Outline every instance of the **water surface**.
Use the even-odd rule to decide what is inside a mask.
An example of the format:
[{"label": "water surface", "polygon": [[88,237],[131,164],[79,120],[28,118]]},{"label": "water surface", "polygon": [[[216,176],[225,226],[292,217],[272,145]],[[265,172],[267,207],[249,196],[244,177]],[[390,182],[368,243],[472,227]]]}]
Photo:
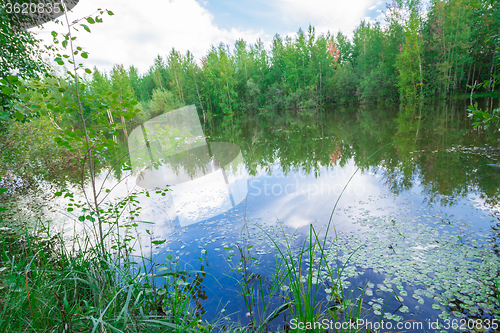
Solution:
[{"label": "water surface", "polygon": [[[376,107],[367,105],[326,110],[302,110],[295,112],[267,112],[254,115],[240,115],[208,121],[186,135],[194,140],[177,143],[183,132],[170,133],[167,139],[154,135],[155,126],[150,126],[150,132],[136,129],[140,136],[135,145],[129,140],[123,149],[143,146],[131,155],[132,172],[125,169],[105,179],[104,173],[99,179],[108,188],[115,186],[118,178],[131,174],[115,188],[111,201],[134,190],[143,191],[137,197],[140,208],[133,231],[140,241],[134,244],[136,249],[152,253],[155,262],[176,261],[183,267],[199,269],[201,261],[207,275],[203,281],[207,299],[202,301],[206,319],[247,322],[243,297],[238,297],[241,274],[234,271],[240,257],[239,247],[253,246],[248,254],[260,262],[250,267],[269,285],[276,262],[276,249],[289,241],[295,252],[307,241],[311,224],[331,248],[329,259],[331,265],[347,265],[341,277],[346,297],[356,298],[364,288],[363,314],[367,319],[378,322],[386,305],[384,318],[392,323],[415,321],[425,323],[440,321],[443,329],[453,320],[494,318],[499,308],[494,282],[498,275],[498,206],[500,175],[498,133],[474,129],[466,115],[467,104],[463,100],[422,105]],[[331,299],[332,282],[320,271],[319,298],[324,309]],[[156,184],[172,186],[165,196],[153,193]],[[284,316],[275,319],[275,327],[283,327]],[[174,144],[162,146],[162,139]],[[153,240],[167,240],[155,246]]]}]

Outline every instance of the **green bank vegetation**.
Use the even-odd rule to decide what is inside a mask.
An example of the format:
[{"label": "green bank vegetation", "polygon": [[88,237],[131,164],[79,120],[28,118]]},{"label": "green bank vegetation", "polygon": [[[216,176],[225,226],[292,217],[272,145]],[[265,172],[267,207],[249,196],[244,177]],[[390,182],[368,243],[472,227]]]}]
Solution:
[{"label": "green bank vegetation", "polygon": [[[184,55],[173,49],[165,56],[159,55],[147,73],[140,74],[134,66],[127,69],[117,64],[110,73],[93,72],[94,89],[122,89],[134,95],[144,108],[154,113],[159,108],[195,104],[205,118],[274,109],[281,110],[314,107],[336,103],[413,100],[422,97],[446,97],[459,94],[468,94],[472,91],[495,94],[493,79],[498,75],[498,53],[500,22],[498,1],[433,1],[427,10],[419,1],[395,1],[387,6],[385,23],[362,22],[355,30],[352,40],[340,32],[336,34],[318,34],[311,25],[306,31],[300,29],[294,37],[275,36],[271,45],[267,46],[260,40],[253,44],[243,40],[237,41],[234,46],[220,44],[211,48],[199,63],[190,52]],[[479,86],[486,79],[488,84]]]}]

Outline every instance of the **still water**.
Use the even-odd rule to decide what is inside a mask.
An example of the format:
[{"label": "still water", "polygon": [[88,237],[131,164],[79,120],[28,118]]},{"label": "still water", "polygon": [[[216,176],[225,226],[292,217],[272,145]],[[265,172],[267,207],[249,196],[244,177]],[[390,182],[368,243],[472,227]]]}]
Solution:
[{"label": "still water", "polygon": [[[156,263],[175,262],[182,268],[205,271],[202,305],[205,319],[248,324],[247,311],[238,281],[242,281],[242,274],[235,271],[243,248],[252,263],[247,269],[259,277],[265,289],[271,285],[276,264],[276,249],[288,245],[295,255],[309,239],[310,225],[329,248],[328,263],[336,270],[339,265],[344,268],[339,280],[331,279],[323,272],[317,273],[318,299],[323,310],[335,305],[332,289],[341,282],[344,300],[358,298],[364,291],[362,317],[377,323],[382,316],[395,327],[397,323],[422,322],[426,331],[452,331],[450,322],[460,323],[460,319],[495,318],[500,312],[495,286],[500,261],[498,254],[500,175],[499,134],[475,129],[467,118],[467,101],[452,101],[425,105],[375,107],[367,105],[326,110],[302,110],[295,112],[269,112],[248,116],[239,115],[200,123],[194,108],[184,108],[180,112],[156,118],[134,129],[122,147],[130,151],[129,169],[100,177],[100,182],[114,191],[106,200],[112,201],[136,191],[139,209],[134,210],[136,227],[126,230],[138,236],[132,247],[151,256]],[[282,314],[273,321],[273,327],[282,329],[289,318]],[[167,186],[171,191],[155,193],[155,189]],[[285,296],[288,287],[285,283],[280,290]],[[72,222],[67,224],[68,230],[76,228]],[[437,319],[442,327],[431,326]],[[419,328],[405,331],[424,331]]]}]

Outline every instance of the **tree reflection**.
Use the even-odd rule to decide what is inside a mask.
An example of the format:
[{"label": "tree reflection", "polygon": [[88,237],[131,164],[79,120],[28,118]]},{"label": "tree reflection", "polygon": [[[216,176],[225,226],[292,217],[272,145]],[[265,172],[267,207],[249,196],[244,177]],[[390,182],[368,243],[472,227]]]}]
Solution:
[{"label": "tree reflection", "polygon": [[272,165],[278,162],[284,175],[300,170],[318,177],[322,168],[330,169],[336,165],[343,166],[352,158],[358,167],[375,151],[390,142],[394,143],[373,156],[362,166],[362,171],[371,170],[383,176],[383,181],[394,195],[413,189],[417,181],[429,202],[444,205],[452,205],[459,198],[475,192],[491,207],[498,202],[500,183],[499,152],[496,146],[499,135],[493,132],[485,132],[472,128],[466,114],[466,101],[450,101],[426,104],[422,102],[413,104],[382,108],[365,105],[354,107],[340,107],[334,110],[313,110],[308,112],[286,113],[265,113],[253,116],[224,118],[206,126],[205,132],[211,141],[233,142],[241,147],[245,164],[250,175],[256,175],[259,168],[272,174]]}]

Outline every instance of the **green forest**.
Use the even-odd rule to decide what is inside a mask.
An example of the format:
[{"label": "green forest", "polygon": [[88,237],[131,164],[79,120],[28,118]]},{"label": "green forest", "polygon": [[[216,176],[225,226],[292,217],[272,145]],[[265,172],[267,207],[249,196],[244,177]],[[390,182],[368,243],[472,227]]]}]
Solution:
[{"label": "green forest", "polygon": [[[272,45],[266,46],[259,40],[254,44],[240,39],[233,46],[221,44],[212,47],[198,63],[189,52],[183,56],[173,48],[167,56],[159,55],[147,73],[140,74],[135,67],[125,68],[117,64],[109,74],[94,70],[90,87],[96,91],[113,91],[120,94],[127,93],[139,100],[144,110],[156,114],[166,106],[173,109],[181,105],[195,104],[204,117],[218,116],[249,112],[317,107],[335,103],[386,102],[404,101],[422,97],[442,97],[462,94],[470,94],[475,85],[498,77],[498,55],[500,23],[500,4],[495,1],[454,0],[450,1],[434,1],[426,14],[419,1],[395,2],[387,6],[386,22],[371,24],[363,21],[356,29],[352,40],[340,32],[336,34],[317,34],[311,25],[305,31],[300,28],[295,37],[274,36]],[[481,91],[493,93],[496,87],[490,83]]]},{"label": "green forest", "polygon": [[[419,1],[395,1],[387,6],[385,22],[370,23],[360,22],[351,40],[343,33],[317,34],[311,25],[306,30],[300,29],[294,37],[275,35],[271,45],[266,45],[260,40],[254,43],[238,39],[234,46],[221,44],[211,48],[199,62],[189,51],[184,55],[173,49],[166,55],[158,55],[147,73],[141,73],[133,66],[127,68],[117,63],[109,74],[94,68],[83,80],[88,84],[84,93],[112,92],[122,96],[128,96],[140,102],[140,109],[147,114],[153,115],[185,105],[195,104],[204,119],[249,112],[319,107],[333,104],[406,101],[422,98],[445,98],[456,95],[467,95],[473,92],[496,93],[494,82],[499,77],[500,3],[492,0],[467,0],[433,1],[427,12]],[[14,68],[18,68],[20,77],[35,78],[42,66],[33,59],[21,59],[19,53],[36,54],[33,35],[22,33],[15,50],[6,50],[0,70],[3,78]],[[61,86],[67,85],[73,77],[62,75],[46,79],[46,83]],[[15,116],[16,112],[7,106],[5,93],[2,94],[3,108],[2,118]],[[37,115],[36,109],[21,111],[26,116]]]},{"label": "green forest", "polygon": [[[277,110],[316,107],[333,103],[345,103],[407,100],[420,97],[441,97],[470,93],[473,86],[485,80],[492,81],[498,74],[498,54],[500,23],[500,3],[493,1],[465,1],[434,1],[424,20],[422,7],[417,1],[395,2],[387,7],[386,22],[373,24],[361,22],[351,40],[343,34],[317,34],[311,25],[305,31],[300,28],[294,38],[275,35],[269,50],[260,40],[253,44],[240,39],[232,46],[222,44],[212,47],[198,64],[190,53],[183,55],[173,48],[167,56],[158,56],[147,73],[141,74],[133,66],[127,69],[118,65],[107,75],[94,70],[91,87],[97,91],[104,90],[131,94],[147,109],[154,113],[162,103],[169,103],[173,109],[179,105],[196,104],[198,109],[209,117],[271,109]],[[495,92],[494,84],[483,87],[485,92]]]}]

